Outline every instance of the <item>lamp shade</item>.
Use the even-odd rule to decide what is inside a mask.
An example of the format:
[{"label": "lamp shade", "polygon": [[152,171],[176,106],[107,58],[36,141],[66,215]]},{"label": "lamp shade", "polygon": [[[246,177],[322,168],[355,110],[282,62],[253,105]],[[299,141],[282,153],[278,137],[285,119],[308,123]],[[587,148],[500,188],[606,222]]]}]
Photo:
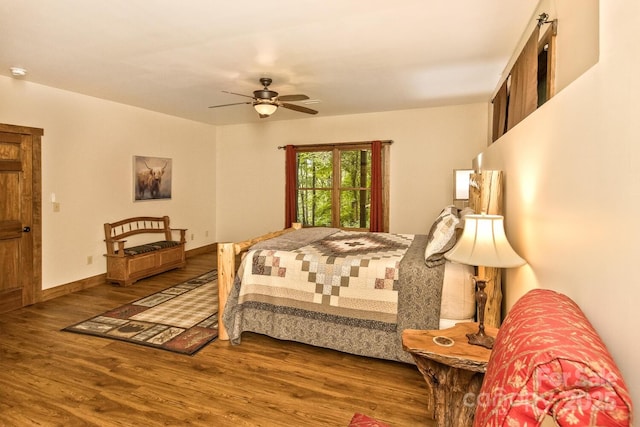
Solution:
[{"label": "lamp shade", "polygon": [[470,265],[500,268],[518,267],[527,263],[512,248],[507,239],[504,229],[503,216],[497,215],[486,215],[468,215],[464,217],[465,224],[463,233],[454,247],[445,254],[445,258],[452,261]]},{"label": "lamp shade", "polygon": [[268,103],[255,103],[254,105],[254,109],[261,115],[263,115],[268,116],[272,114],[276,111],[278,107],[276,104]]}]

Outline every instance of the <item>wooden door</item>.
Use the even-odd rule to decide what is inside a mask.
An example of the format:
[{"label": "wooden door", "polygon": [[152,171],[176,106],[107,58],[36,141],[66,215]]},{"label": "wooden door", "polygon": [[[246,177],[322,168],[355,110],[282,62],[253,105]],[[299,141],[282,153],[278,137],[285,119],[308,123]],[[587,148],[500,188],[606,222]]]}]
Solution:
[{"label": "wooden door", "polygon": [[40,148],[43,131],[39,129],[0,124],[0,313],[23,307],[37,302],[41,292],[41,209]]}]

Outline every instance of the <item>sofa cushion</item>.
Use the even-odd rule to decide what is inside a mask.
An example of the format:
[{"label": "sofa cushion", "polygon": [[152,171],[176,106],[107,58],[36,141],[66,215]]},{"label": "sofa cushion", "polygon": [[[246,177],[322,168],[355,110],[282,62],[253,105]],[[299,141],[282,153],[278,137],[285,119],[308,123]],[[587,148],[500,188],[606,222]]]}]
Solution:
[{"label": "sofa cushion", "polygon": [[547,414],[551,415],[560,426],[628,426],[631,422],[632,405],[628,389],[618,368],[601,339],[578,306],[566,296],[550,290],[537,289],[529,292],[516,302],[506,318],[497,336],[477,403],[474,425],[480,427],[521,425],[538,426]]},{"label": "sofa cushion", "polygon": [[387,424],[382,422],[362,414],[356,413],[352,418],[348,427],[391,427]]},{"label": "sofa cushion", "polygon": [[181,243],[174,241],[160,241],[156,242],[140,245],[129,248],[125,248],[124,251],[125,255],[132,256],[150,252],[161,249],[166,248],[173,247],[178,245]]}]

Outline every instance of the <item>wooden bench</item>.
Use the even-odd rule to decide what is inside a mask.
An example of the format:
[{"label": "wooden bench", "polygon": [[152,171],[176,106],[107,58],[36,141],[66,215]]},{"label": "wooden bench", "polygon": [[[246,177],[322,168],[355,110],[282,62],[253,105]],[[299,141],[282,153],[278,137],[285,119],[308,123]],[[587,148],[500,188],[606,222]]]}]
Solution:
[{"label": "wooden bench", "polygon": [[[169,216],[162,217],[137,217],[126,219],[113,223],[104,223],[105,239],[107,250],[107,281],[116,283],[122,286],[128,286],[141,279],[176,268],[180,268],[186,266],[185,249],[185,237],[186,229],[171,229]],[[180,241],[172,240],[172,231],[180,232]],[[133,245],[125,245],[128,237],[138,241]],[[157,240],[159,234],[165,240]],[[146,242],[140,242],[140,239],[147,239]]]}]

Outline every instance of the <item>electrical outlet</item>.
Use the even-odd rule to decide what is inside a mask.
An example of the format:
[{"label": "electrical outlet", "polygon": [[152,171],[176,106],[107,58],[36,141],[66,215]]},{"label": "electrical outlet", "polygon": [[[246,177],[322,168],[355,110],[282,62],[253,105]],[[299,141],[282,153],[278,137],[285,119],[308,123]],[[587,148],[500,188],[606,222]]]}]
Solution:
[{"label": "electrical outlet", "polygon": [[205,237],[209,237],[209,231],[207,231],[209,230],[205,231]]},{"label": "electrical outlet", "polygon": [[191,237],[192,242],[194,239],[194,235],[192,232]]},{"label": "electrical outlet", "polygon": [[60,202],[53,202],[53,212],[60,212]]},{"label": "electrical outlet", "polygon": [[93,258],[90,254],[88,257],[87,255],[87,265],[91,265],[93,262]]}]

